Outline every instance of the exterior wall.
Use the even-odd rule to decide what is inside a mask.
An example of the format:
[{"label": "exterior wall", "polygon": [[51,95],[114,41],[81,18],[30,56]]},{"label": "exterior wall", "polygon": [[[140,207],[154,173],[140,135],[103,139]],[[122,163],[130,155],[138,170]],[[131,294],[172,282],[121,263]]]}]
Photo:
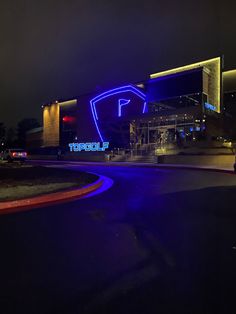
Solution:
[{"label": "exterior wall", "polygon": [[236,91],[236,70],[233,70],[229,71],[223,72],[223,88],[224,92],[229,92]]},{"label": "exterior wall", "polygon": [[77,130],[78,118],[77,114],[78,110],[77,104],[77,100],[71,100],[73,101],[62,102],[64,103],[59,103],[60,111],[60,122],[59,126],[60,130],[60,147],[67,147],[68,149],[68,143],[74,142],[77,135]]},{"label": "exterior wall", "polygon": [[59,129],[60,109],[58,103],[55,103],[49,106],[45,106],[43,110],[43,146],[48,147],[59,146],[59,138],[60,134]]},{"label": "exterior wall", "polygon": [[[129,147],[130,143],[130,138],[129,125],[130,121],[139,116],[143,117],[146,113],[143,113],[144,104],[145,100],[139,97],[137,93],[137,88],[133,87],[120,93],[114,93],[114,90],[105,91],[107,97],[101,97],[96,103],[96,112],[98,119],[96,119],[97,129],[95,123],[93,113],[91,109],[90,101],[102,95],[104,91],[97,94],[83,96],[78,99],[77,118],[77,138],[78,142],[97,142],[103,141],[110,142],[110,147]],[[124,106],[120,112],[120,117],[119,114],[118,106],[120,98],[129,100],[128,104]]]},{"label": "exterior wall", "polygon": [[217,112],[220,112],[221,110],[220,106],[221,98],[221,73],[220,58],[218,61],[209,63],[206,67],[210,70],[209,77],[208,93],[209,99],[208,97],[208,102],[213,105],[216,106],[217,110]]}]

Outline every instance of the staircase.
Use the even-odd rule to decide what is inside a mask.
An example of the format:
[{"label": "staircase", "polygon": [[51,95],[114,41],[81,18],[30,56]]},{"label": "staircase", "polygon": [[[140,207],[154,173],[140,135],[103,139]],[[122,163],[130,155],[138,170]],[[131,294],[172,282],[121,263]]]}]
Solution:
[{"label": "staircase", "polygon": [[130,156],[127,160],[127,161],[132,162],[148,163],[156,163],[157,158],[155,157],[157,156],[149,155],[144,155],[142,156],[132,156],[132,157]]},{"label": "staircase", "polygon": [[119,155],[115,155],[117,156],[113,157],[111,161],[114,162],[129,162],[152,163],[156,163],[157,157],[152,155],[142,155],[138,156],[138,155],[131,156]]}]

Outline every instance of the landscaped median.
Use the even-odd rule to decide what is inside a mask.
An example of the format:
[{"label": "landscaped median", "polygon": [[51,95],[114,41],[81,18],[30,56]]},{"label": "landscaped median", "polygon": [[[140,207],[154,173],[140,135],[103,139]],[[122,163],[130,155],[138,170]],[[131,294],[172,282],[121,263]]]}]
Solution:
[{"label": "landscaped median", "polygon": [[47,167],[27,165],[23,166],[5,164],[0,167],[0,213],[4,213],[17,211],[19,209],[28,209],[46,204],[54,203],[64,201],[69,199],[76,198],[94,191],[101,187],[103,182],[97,175],[84,172],[58,168]]}]

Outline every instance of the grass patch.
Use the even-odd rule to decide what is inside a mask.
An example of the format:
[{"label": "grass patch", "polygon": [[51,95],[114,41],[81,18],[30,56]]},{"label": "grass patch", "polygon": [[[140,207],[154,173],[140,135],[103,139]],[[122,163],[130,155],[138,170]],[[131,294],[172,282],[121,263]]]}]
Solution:
[{"label": "grass patch", "polygon": [[0,201],[5,201],[16,200],[20,199],[39,195],[59,191],[68,188],[77,186],[78,187],[82,187],[94,182],[99,178],[95,175],[79,171],[75,171],[64,169],[54,168],[50,167],[36,166],[32,166],[28,165],[20,166],[12,165],[14,166],[0,166]]}]

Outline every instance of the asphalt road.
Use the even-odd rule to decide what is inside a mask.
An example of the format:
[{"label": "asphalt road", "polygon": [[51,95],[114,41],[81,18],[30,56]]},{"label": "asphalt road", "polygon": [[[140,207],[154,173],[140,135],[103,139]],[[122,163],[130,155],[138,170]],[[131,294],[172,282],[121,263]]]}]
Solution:
[{"label": "asphalt road", "polygon": [[184,170],[173,170],[139,167],[131,167],[66,165],[70,168],[94,172],[110,177],[114,182],[113,187],[103,193],[87,198],[67,203],[14,214],[0,216],[0,314],[31,314],[66,314],[109,313],[113,314],[138,313],[179,313],[183,314],[236,313],[236,176],[222,173]]}]

